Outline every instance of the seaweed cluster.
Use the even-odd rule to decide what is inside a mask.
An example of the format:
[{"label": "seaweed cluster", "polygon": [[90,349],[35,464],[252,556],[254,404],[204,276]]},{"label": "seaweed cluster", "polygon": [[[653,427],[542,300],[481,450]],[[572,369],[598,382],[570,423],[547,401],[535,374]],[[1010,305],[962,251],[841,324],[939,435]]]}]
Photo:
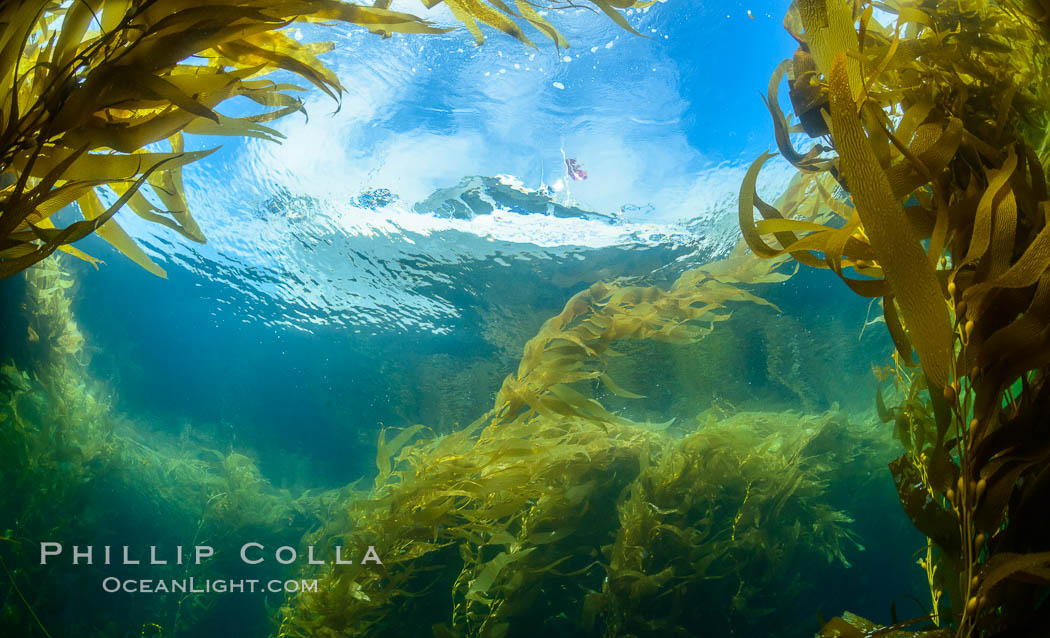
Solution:
[{"label": "seaweed cluster", "polygon": [[[749,630],[768,635],[794,635],[812,626],[809,618],[792,618],[796,596],[806,589],[798,575],[827,560],[842,561],[857,539],[847,529],[850,515],[829,505],[825,491],[829,481],[844,480],[842,460],[854,458],[872,439],[852,428],[845,438],[834,433],[847,426],[839,414],[805,419],[791,414],[744,413],[726,423],[702,428],[680,440],[642,425],[604,424],[581,418],[532,416],[484,430],[486,419],[456,433],[407,445],[394,455],[395,448],[423,431],[421,426],[405,429],[389,442],[381,441],[377,488],[350,500],[342,513],[303,543],[343,548],[345,565],[329,565],[303,576],[321,579],[318,593],[300,592],[286,606],[279,636],[316,637],[346,635],[401,636],[429,626],[434,636],[526,636],[540,631],[583,636],[686,636]],[[374,545],[384,565],[358,563],[368,546]]]},{"label": "seaweed cluster", "polygon": [[[1045,3],[1004,1],[940,2],[797,0],[784,23],[800,45],[792,60],[783,62],[772,77],[767,98],[781,155],[800,170],[791,192],[775,206],[762,201],[754,189],[767,153],[755,161],[740,191],[740,224],[749,247],[760,257],[790,256],[804,265],[831,269],[857,294],[879,299],[896,349],[895,362],[882,373],[897,378],[899,404],[879,409],[908,450],[891,466],[904,510],[930,541],[923,562],[931,584],[931,621],[948,625],[956,635],[1036,635],[1050,625],[1050,545],[1041,511],[1050,500],[1050,439],[1044,423],[1050,397],[1046,376],[1050,360],[1050,203],[1045,170],[1050,159],[1048,11]],[[835,619],[824,635],[861,636],[862,624]],[[777,92],[786,75],[795,123],[782,113]],[[800,133],[817,140],[802,152],[793,145]]]},{"label": "seaweed cluster", "polygon": [[620,523],[609,566],[608,594],[603,610],[615,631],[604,635],[801,635],[810,628],[802,617],[786,627],[783,619],[792,615],[797,596],[815,583],[799,578],[816,564],[836,561],[848,567],[851,548],[864,549],[848,527],[851,517],[828,502],[828,481],[860,483],[855,475],[873,467],[870,458],[860,458],[859,442],[872,436],[851,428],[839,414],[803,417],[793,413],[739,413],[729,418],[708,423],[662,450],[659,459],[642,468],[620,505]]},{"label": "seaweed cluster", "polygon": [[[110,388],[91,379],[85,364],[84,338],[70,309],[71,280],[53,257],[26,272],[29,327],[47,353],[30,373],[9,361],[0,366],[0,477],[0,509],[0,634],[27,636],[69,635],[94,636],[137,635],[190,635],[222,620],[227,609],[213,608],[214,599],[202,596],[149,596],[118,617],[108,613],[114,597],[99,590],[100,578],[115,573],[100,566],[61,570],[64,590],[81,592],[77,597],[55,596],[56,568],[39,564],[39,543],[44,541],[128,544],[138,537],[160,546],[211,544],[217,547],[238,547],[246,537],[269,545],[295,544],[309,528],[318,524],[334,501],[342,498],[342,490],[296,494],[272,487],[250,458],[233,450],[219,452],[214,441],[202,440],[188,430],[175,440],[145,434],[141,425],[121,419],[113,408]],[[219,555],[199,566],[155,566],[150,578],[224,578],[238,575],[239,561]],[[266,620],[260,600],[258,604],[256,629],[266,631]]]},{"label": "seaweed cluster", "polygon": [[625,398],[637,398],[641,396],[619,386],[604,370],[603,358],[623,355],[612,346],[624,340],[692,343],[709,334],[717,323],[729,319],[727,304],[731,302],[772,306],[769,302],[747,291],[741,284],[784,281],[791,275],[777,271],[779,261],[761,262],[747,258],[741,250],[735,250],[729,257],[703,267],[686,271],[665,290],[657,286],[639,286],[620,280],[607,284],[599,282],[573,296],[566,304],[562,312],[546,321],[535,336],[527,342],[516,373],[506,378],[496,397],[497,422],[516,419],[522,415],[567,416],[594,419],[602,423],[623,423],[627,421],[610,413],[597,402],[573,388],[572,384],[587,381],[598,381],[612,393]]},{"label": "seaweed cluster", "polygon": [[[284,29],[293,23],[348,23],[381,35],[442,33],[448,31],[414,15],[389,10],[390,0],[380,0],[369,6],[333,0],[229,0],[220,4],[203,0],[90,0],[71,2],[35,0],[0,5],[0,278],[10,276],[61,250],[97,265],[98,261],[70,244],[94,232],[145,269],[161,277],[166,274],[119,225],[113,216],[125,207],[149,222],[160,224],[195,242],[206,240],[189,209],[182,183],[182,167],[208,155],[211,151],[185,151],[184,134],[252,137],[278,142],[284,136],[265,124],[303,109],[298,86],[265,79],[272,71],[287,71],[337,100],[344,90],[336,75],[317,58],[335,45],[328,43],[301,43]],[[499,0],[489,4],[476,0],[423,0],[426,9],[443,2],[481,45],[484,39],[479,23],[498,29],[533,47],[521,24],[528,24],[561,48],[569,43],[530,1],[516,0],[514,9]],[[585,0],[627,30],[634,31],[619,11],[651,4],[632,0]],[[266,109],[255,115],[228,117],[217,109],[224,103],[240,96]],[[52,216],[75,202],[83,218],[58,229]],[[555,1],[539,7],[555,9],[576,6]]]},{"label": "seaweed cluster", "polygon": [[[491,411],[461,431],[434,437],[423,424],[380,436],[374,489],[354,495],[323,528],[303,539],[308,545],[343,548],[341,559],[303,575],[320,579],[319,591],[293,595],[284,609],[279,635],[304,638],[347,635],[400,636],[429,626],[434,636],[522,636],[549,631],[557,635],[634,636],[700,635],[714,628],[786,636],[810,626],[808,618],[785,624],[794,595],[803,590],[798,575],[816,562],[848,563],[845,556],[858,541],[849,530],[850,515],[829,503],[827,485],[847,479],[845,473],[870,471],[875,451],[885,446],[872,434],[848,425],[842,415],[741,414],[722,423],[707,418],[682,439],[664,432],[669,423],[636,422],[609,411],[592,395],[599,386],[625,398],[641,396],[620,387],[605,371],[606,358],[627,355],[614,347],[623,340],[689,343],[706,335],[714,323],[728,318],[726,303],[768,304],[734,284],[787,277],[737,251],[728,260],[684,274],[667,289],[637,286],[624,281],[594,285],[573,297],[526,345],[517,373],[507,378]],[[383,565],[357,562],[368,546],[375,546]]]}]

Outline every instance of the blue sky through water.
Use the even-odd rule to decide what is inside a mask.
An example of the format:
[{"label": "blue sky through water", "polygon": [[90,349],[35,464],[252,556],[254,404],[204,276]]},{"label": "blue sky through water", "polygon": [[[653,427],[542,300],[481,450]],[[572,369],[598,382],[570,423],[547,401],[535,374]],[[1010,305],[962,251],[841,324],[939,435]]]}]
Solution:
[{"label": "blue sky through water", "polygon": [[[479,49],[463,28],[442,36],[396,35],[387,41],[353,27],[304,28],[299,34],[306,40],[335,40],[337,49],[325,56],[348,90],[336,114],[333,101],[314,90],[305,96],[311,118],[295,115],[276,124],[288,138],[281,144],[198,137],[196,147],[224,143],[223,151],[187,171],[202,208],[238,208],[281,185],[294,192],[341,203],[370,188],[389,188],[410,204],[469,175],[510,174],[532,189],[544,184],[564,187],[559,196],[608,213],[625,207],[641,221],[671,223],[725,208],[748,161],[773,143],[769,118],[760,98],[775,65],[793,52],[793,42],[780,25],[788,2],[754,6],[745,3],[668,0],[643,11],[630,11],[628,18],[646,37],[632,36],[598,13],[582,10],[562,11],[551,17],[573,45],[561,51],[534,30],[527,31],[539,47],[532,49],[496,31],[486,30],[487,43]],[[411,11],[442,24],[455,24],[442,4],[427,12],[416,0],[398,0],[393,7]],[[566,181],[564,158],[576,158],[589,175],[586,181]],[[214,207],[217,194],[228,204]],[[235,176],[240,190],[228,188]]]}]

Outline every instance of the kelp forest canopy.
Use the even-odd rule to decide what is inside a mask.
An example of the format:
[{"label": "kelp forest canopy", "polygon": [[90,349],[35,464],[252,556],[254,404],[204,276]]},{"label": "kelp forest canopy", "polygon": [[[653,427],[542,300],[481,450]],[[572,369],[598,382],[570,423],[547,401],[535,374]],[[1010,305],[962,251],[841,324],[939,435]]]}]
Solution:
[{"label": "kelp forest canopy", "polygon": [[[1044,417],[1050,407],[1050,223],[1046,171],[1050,158],[1050,84],[1050,6],[1043,2],[845,2],[841,0],[798,0],[784,22],[800,45],[793,58],[779,65],[766,95],[781,155],[799,169],[798,181],[811,195],[771,206],[754,191],[766,154],[755,161],[740,191],[740,222],[747,244],[760,257],[790,256],[804,265],[833,270],[855,293],[879,300],[896,349],[894,375],[902,401],[896,406],[879,397],[880,413],[908,450],[891,466],[905,511],[931,542],[929,570],[934,619],[942,591],[946,623],[961,636],[996,635],[1006,630],[1034,636],[1049,625],[1050,550],[1043,513],[1050,500],[1050,437]],[[863,623],[838,619],[828,624],[824,635],[861,636]],[[786,77],[793,119],[781,112],[779,93]],[[815,140],[802,151],[795,146],[800,134]]]},{"label": "kelp forest canopy", "polygon": [[[71,281],[51,254],[58,250],[97,263],[71,244],[93,232],[154,275],[165,273],[115,221],[124,208],[191,241],[205,241],[185,199],[181,169],[208,151],[185,152],[185,135],[233,135],[280,141],[269,122],[302,110],[301,86],[271,81],[270,72],[286,71],[338,101],[343,86],[319,58],[331,45],[299,42],[282,30],[295,22],[350,23],[382,37],[436,33],[448,30],[381,0],[369,6],[326,0],[204,2],[200,0],[8,2],[0,16],[0,278],[26,271],[30,339],[47,344],[51,358],[32,372],[4,362],[0,413],[4,509],[24,512],[1,540],[11,544],[57,531],[82,534],[82,519],[58,518],[58,504],[87,501],[95,486],[142,500],[174,545],[179,533],[228,541],[250,532],[271,543],[345,548],[353,556],[374,545],[385,561],[381,568],[352,562],[294,566],[296,577],[318,579],[321,588],[291,594],[268,614],[278,637],[416,636],[497,638],[542,634],[590,636],[805,635],[817,623],[806,602],[820,586],[832,588],[867,540],[853,528],[892,478],[901,507],[924,539],[915,575],[924,574],[922,615],[882,627],[848,611],[821,624],[820,636],[854,638],[879,635],[947,637],[1038,636],[1050,625],[1050,541],[1044,520],[1050,492],[1050,225],[1050,4],[1045,0],[796,0],[783,22],[799,48],[773,72],[766,95],[779,155],[799,171],[786,189],[768,202],[757,193],[770,152],[751,163],[738,194],[741,239],[726,258],[682,271],[663,285],[628,277],[590,283],[519,347],[520,361],[471,424],[448,432],[422,424],[380,430],[371,484],[297,494],[271,486],[247,455],[211,450],[188,440],[149,447],[115,425],[110,405],[87,379],[84,338],[71,309]],[[738,312],[777,309],[767,292],[803,267],[827,269],[879,309],[895,350],[875,371],[872,428],[834,408],[817,415],[696,408],[688,423],[641,418],[610,406],[646,396],[645,376],[614,375],[615,365],[656,342],[686,346],[718,337]],[[423,8],[443,3],[479,45],[493,28],[532,46],[534,37],[560,48],[570,45],[551,21],[572,2],[422,0]],[[172,635],[215,613],[179,598],[173,609],[136,608],[134,622]],[[48,592],[20,592],[19,622],[44,628],[36,611],[60,613]],[[630,32],[623,11],[651,4],[632,0],[583,1]],[[261,113],[230,118],[218,108],[237,96],[256,103]],[[59,228],[51,217],[73,204],[84,218]],[[28,562],[7,575],[13,585],[41,570]],[[231,575],[236,566],[215,562],[192,573]],[[102,519],[128,515],[94,504]]]},{"label": "kelp forest canopy", "polygon": [[[268,74],[281,69],[338,100],[343,88],[337,76],[317,57],[332,48],[332,43],[301,43],[283,30],[293,23],[350,23],[382,36],[448,32],[420,16],[389,10],[390,0],[379,0],[371,6],[332,0],[228,0],[96,0],[70,1],[33,0],[0,4],[0,279],[19,272],[58,249],[95,264],[99,261],[71,245],[94,232],[145,269],[161,277],[166,274],[112,217],[125,207],[149,222],[164,225],[192,242],[206,241],[185,200],[181,168],[208,155],[210,151],[184,151],[184,135],[244,136],[277,141],[283,136],[266,123],[304,109],[298,94],[305,87],[266,79]],[[498,30],[534,47],[529,33],[565,48],[570,44],[544,14],[577,4],[516,0],[513,5],[462,0],[422,0],[422,9],[444,4],[480,45],[485,41],[481,25]],[[628,31],[634,31],[620,12],[652,3],[632,0],[585,0],[581,5],[599,11]],[[223,116],[218,107],[239,96],[259,105],[259,114],[236,117]],[[84,219],[56,229],[51,216],[74,202]]]}]

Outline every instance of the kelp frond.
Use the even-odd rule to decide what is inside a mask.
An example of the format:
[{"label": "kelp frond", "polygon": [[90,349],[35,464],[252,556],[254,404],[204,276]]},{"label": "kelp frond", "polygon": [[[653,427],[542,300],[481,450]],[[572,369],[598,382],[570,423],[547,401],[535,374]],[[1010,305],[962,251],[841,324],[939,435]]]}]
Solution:
[{"label": "kelp frond", "polygon": [[[94,0],[57,2],[34,0],[0,5],[0,278],[19,272],[59,249],[95,264],[99,261],[69,245],[94,232],[142,267],[161,277],[166,274],[117,223],[113,216],[125,207],[148,221],[168,227],[194,242],[206,241],[189,210],[182,183],[182,167],[206,156],[210,151],[184,152],[183,134],[240,136],[279,141],[282,135],[265,124],[302,109],[298,86],[264,79],[271,72],[283,69],[336,99],[344,89],[335,74],[316,57],[332,48],[331,44],[301,43],[281,30],[294,22],[341,22],[356,25],[388,38],[393,33],[424,34],[448,32],[421,17],[389,10],[389,1],[367,6],[332,0],[232,0],[220,4],[199,0]],[[529,1],[516,2],[517,11],[497,0],[444,0],[454,15],[482,43],[479,21],[531,44],[518,23],[530,24],[560,47],[569,44]],[[252,116],[228,117],[217,109],[234,97],[245,97],[266,109]],[[620,10],[648,3],[588,0],[629,30]],[[55,228],[51,215],[75,202],[85,219],[62,228]],[[423,0],[428,9],[441,1]],[[564,8],[559,2],[547,8]]]},{"label": "kelp frond", "polygon": [[851,516],[827,503],[826,488],[844,468],[871,467],[861,457],[879,447],[837,415],[741,414],[723,423],[703,422],[682,440],[610,412],[595,398],[594,385],[626,398],[637,398],[646,388],[624,389],[608,376],[605,359],[628,354],[613,347],[622,340],[692,343],[728,317],[729,303],[768,304],[739,285],[785,279],[777,261],[755,262],[739,246],[727,259],[684,273],[666,289],[622,280],[596,284],[576,295],[526,344],[517,373],[506,378],[492,410],[463,430],[436,438],[419,424],[379,438],[375,489],[346,503],[343,511],[307,542],[341,546],[351,557],[370,544],[383,556],[383,567],[346,563],[320,568],[318,592],[294,595],[283,610],[281,636],[351,635],[397,636],[429,624],[436,636],[533,635],[557,616],[571,635],[693,635],[710,630],[721,634],[762,624],[764,616],[754,608],[780,591],[778,607],[788,608],[787,588],[799,566],[820,559],[848,564],[846,556],[859,544],[849,528]]},{"label": "kelp frond", "polygon": [[792,414],[748,414],[700,429],[681,440],[634,425],[607,424],[566,416],[522,416],[497,428],[481,429],[486,420],[448,436],[421,439],[397,451],[393,469],[373,491],[346,501],[340,514],[303,542],[330,547],[339,544],[349,557],[372,545],[383,559],[382,566],[345,561],[303,575],[320,579],[317,591],[293,595],[284,609],[280,635],[301,638],[320,635],[400,636],[430,625],[438,636],[530,635],[560,616],[571,635],[694,635],[717,628],[721,634],[762,624],[757,606],[779,597],[778,611],[790,613],[789,585],[803,566],[828,559],[845,563],[858,542],[849,529],[850,515],[829,505],[826,490],[844,468],[876,467],[860,457],[876,447],[834,414],[805,418]]},{"label": "kelp frond", "polygon": [[709,334],[716,324],[731,317],[727,304],[740,302],[773,306],[738,285],[782,281],[791,275],[776,270],[782,261],[758,262],[747,257],[741,242],[729,257],[696,269],[686,271],[666,290],[656,286],[638,286],[627,281],[599,282],[573,296],[566,304],[562,312],[546,321],[536,336],[527,342],[516,374],[506,378],[496,398],[494,424],[517,418],[521,412],[552,417],[560,415],[592,419],[600,423],[630,423],[625,419],[610,413],[596,401],[581,394],[570,385],[582,381],[600,381],[609,392],[627,398],[640,398],[639,394],[623,389],[604,370],[604,358],[620,355],[612,345],[621,340],[650,340],[677,343],[693,342]]},{"label": "kelp frond", "polygon": [[[1033,540],[1046,529],[1032,506],[1050,497],[1045,471],[1050,462],[1050,439],[1043,424],[1050,394],[1050,206],[1045,169],[1050,162],[1050,89],[1045,81],[1050,67],[1050,39],[1045,2],[978,2],[797,0],[784,24],[801,45],[792,60],[782,63],[772,78],[766,103],[772,113],[780,152],[801,171],[796,183],[814,184],[819,190],[769,206],[756,197],[755,184],[769,153],[755,160],[740,190],[740,224],[749,247],[761,258],[791,257],[806,265],[831,269],[859,294],[881,299],[886,325],[894,343],[900,404],[890,409],[879,395],[879,413],[909,450],[891,466],[905,511],[938,549],[940,583],[927,565],[931,587],[947,590],[959,636],[989,635],[1024,626],[1050,583],[1050,544]],[[785,75],[797,124],[781,113],[776,92]],[[802,132],[818,140],[805,154],[795,150],[790,135]],[[861,277],[845,277],[851,268]]]}]

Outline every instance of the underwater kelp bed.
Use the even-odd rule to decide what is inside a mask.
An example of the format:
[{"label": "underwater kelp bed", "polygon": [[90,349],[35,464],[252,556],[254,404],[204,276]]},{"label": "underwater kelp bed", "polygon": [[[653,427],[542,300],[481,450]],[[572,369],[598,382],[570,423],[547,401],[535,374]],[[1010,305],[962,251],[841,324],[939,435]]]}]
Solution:
[{"label": "underwater kelp bed", "polygon": [[563,635],[615,636],[724,635],[734,631],[754,635],[802,635],[816,626],[813,617],[795,614],[800,594],[811,593],[819,584],[801,576],[832,560],[847,565],[846,555],[857,549],[849,514],[828,504],[827,486],[845,480],[862,487],[861,477],[880,465],[873,450],[887,450],[887,440],[868,429],[851,427],[840,414],[806,417],[788,413],[742,413],[724,422],[704,426],[680,440],[639,425],[602,425],[579,418],[532,416],[494,427],[483,420],[461,432],[408,445],[391,460],[389,447],[381,449],[379,462],[393,468],[371,493],[348,501],[343,515],[309,538],[312,544],[341,545],[351,556],[374,544],[385,565],[341,565],[323,568],[319,592],[299,594],[286,609],[281,636],[396,636],[431,631],[438,636],[524,636],[543,631]]},{"label": "underwater kelp bed", "polygon": [[[130,502],[159,538],[229,540],[246,533],[280,544],[342,544],[351,554],[375,544],[385,565],[330,565],[303,574],[320,578],[322,590],[294,595],[272,616],[280,636],[370,635],[509,636],[543,633],[586,636],[805,635],[821,588],[833,588],[862,542],[850,524],[870,506],[865,493],[887,457],[905,451],[889,466],[904,511],[928,540],[917,554],[929,591],[920,617],[885,628],[848,613],[824,623],[821,636],[1041,636],[1050,624],[1050,547],[1043,522],[1050,497],[1050,446],[1045,426],[1050,312],[1047,85],[1048,11],[1045,2],[798,0],[784,21],[800,49],[774,73],[767,96],[780,153],[801,172],[784,195],[768,204],[754,192],[768,154],[757,159],[740,190],[740,222],[745,240],[729,259],[687,272],[666,287],[625,280],[596,283],[578,293],[527,342],[517,370],[499,388],[493,409],[462,430],[438,434],[421,425],[380,434],[374,488],[297,495],[270,487],[248,456],[194,442],[146,445],[118,424],[79,363],[85,341],[69,311],[69,280],[51,264],[28,271],[31,339],[47,343],[51,358],[31,373],[9,364],[3,368],[3,494],[5,569],[3,627],[46,634],[43,617],[81,635],[168,635],[221,629],[219,611],[188,599],[161,599],[107,625],[88,600],[73,608],[31,584],[39,572],[16,549],[50,535],[103,530]],[[249,78],[283,68],[336,95],[339,82],[312,57],[324,47],[294,43],[276,31],[293,19],[340,19],[366,24],[379,33],[433,28],[382,3],[343,15],[332,2],[250,3],[206,15],[192,2],[7,5],[0,61],[30,57],[29,65],[1,65],[5,100],[2,140],[2,274],[13,274],[60,248],[84,234],[108,228],[111,243],[152,271],[156,267],[109,219],[122,205],[199,241],[181,193],[179,166],[197,156],[181,152],[181,132],[218,131],[273,137],[259,123],[300,109],[289,88]],[[875,372],[883,387],[874,398],[882,428],[855,426],[845,414],[739,413],[718,402],[684,423],[629,418],[612,404],[641,400],[646,384],[617,365],[643,343],[691,344],[717,339],[737,307],[771,307],[755,284],[783,283],[789,260],[835,272],[854,292],[877,301],[897,353]],[[509,7],[445,1],[480,43],[478,20],[524,40]],[[179,65],[192,47],[143,70],[148,53],[183,36],[190,28],[214,64]],[[806,385],[791,373],[799,358],[789,347],[767,357],[768,372],[805,403]],[[237,122],[224,120],[212,107],[236,92],[276,110]],[[49,214],[75,200],[86,219],[62,230],[48,227]],[[558,32],[519,2],[520,17],[560,45]],[[180,87],[204,80],[221,84],[211,102]],[[785,76],[796,123],[782,113],[778,93]],[[591,2],[620,23],[626,2]],[[145,87],[128,96],[114,88],[129,76]],[[136,152],[165,139],[173,153]],[[234,565],[213,562],[205,570],[233,574]],[[148,184],[165,212],[138,190]],[[87,36],[97,9],[102,30]],[[817,141],[799,152],[801,134]],[[82,517],[63,515],[75,503]]]},{"label": "underwater kelp bed", "polygon": [[311,545],[340,546],[352,557],[373,544],[384,557],[384,565],[334,564],[306,574],[321,578],[320,592],[295,595],[285,609],[280,636],[403,635],[429,627],[435,636],[524,636],[542,632],[586,636],[724,635],[736,631],[757,635],[800,635],[813,628],[813,620],[795,614],[796,596],[816,586],[802,577],[816,564],[836,562],[848,567],[846,553],[863,548],[849,528],[850,514],[830,504],[829,484],[863,486],[890,453],[888,433],[852,426],[841,413],[808,418],[794,413],[742,413],[721,421],[709,413],[682,438],[665,433],[670,423],[637,423],[609,411],[592,396],[596,384],[624,398],[642,398],[616,383],[605,370],[606,358],[630,356],[613,348],[620,340],[689,343],[709,335],[715,323],[727,321],[726,303],[769,304],[738,286],[744,282],[781,281],[787,277],[735,250],[730,258],[684,274],[666,289],[621,283],[597,284],[573,297],[526,345],[517,373],[507,377],[490,412],[462,431],[407,443],[428,430],[420,424],[380,439],[375,488],[348,500],[341,516],[308,538]]},{"label": "underwater kelp bed", "polygon": [[[661,341],[686,347],[731,325],[730,309],[768,304],[730,282],[783,278],[771,262],[742,261],[738,254],[662,288],[619,281],[583,290],[526,345],[519,370],[508,378],[491,411],[466,428],[438,437],[422,426],[381,434],[374,487],[297,493],[271,488],[248,457],[187,433],[175,440],[147,436],[111,410],[101,388],[87,378],[80,331],[69,309],[70,281],[53,261],[27,272],[33,331],[54,356],[32,374],[5,366],[4,441],[6,491],[0,511],[15,513],[3,555],[10,571],[1,623],[19,631],[52,635],[200,635],[237,629],[270,632],[268,612],[259,600],[215,603],[204,597],[174,595],[140,599],[118,618],[108,601],[89,595],[72,602],[50,594],[51,575],[17,545],[43,538],[91,537],[123,545],[129,529],[153,543],[237,545],[249,537],[270,546],[376,546],[385,564],[322,567],[320,593],[267,601],[283,635],[521,635],[543,630],[565,635],[695,635],[705,628],[789,636],[810,631],[816,624],[812,613],[799,614],[796,605],[817,590],[814,569],[826,579],[846,578],[845,564],[861,550],[851,526],[856,495],[875,487],[871,477],[893,454],[887,430],[851,425],[845,414],[741,413],[723,420],[710,411],[670,430],[669,423],[632,422],[592,399],[615,390],[621,399],[637,401],[645,385],[626,390],[605,371],[607,362],[629,360],[643,343]],[[153,577],[243,577],[236,561],[222,560],[191,567],[157,567]],[[91,591],[104,569],[79,570],[68,586]],[[849,484],[850,499],[834,492]]]},{"label": "underwater kelp bed", "polygon": [[[29,372],[7,362],[0,369],[0,478],[5,488],[0,497],[0,559],[4,566],[0,623],[6,635],[72,636],[183,635],[216,630],[227,623],[230,611],[253,619],[242,625],[264,635],[270,625],[261,601],[235,603],[232,610],[204,597],[174,594],[145,602],[128,601],[120,615],[113,615],[112,598],[98,587],[99,578],[117,573],[131,578],[134,571],[100,565],[63,572],[61,589],[56,591],[55,567],[39,564],[39,541],[89,539],[100,544],[126,545],[129,533],[158,545],[233,544],[248,536],[272,545],[293,544],[324,518],[326,509],[342,498],[342,491],[292,493],[271,487],[250,458],[184,431],[179,437],[161,437],[119,415],[111,406],[111,390],[86,374],[84,339],[70,310],[71,281],[52,258],[27,272],[27,306],[30,328],[52,356]],[[242,564],[221,558],[202,565],[152,566],[158,578],[235,577]]]}]

